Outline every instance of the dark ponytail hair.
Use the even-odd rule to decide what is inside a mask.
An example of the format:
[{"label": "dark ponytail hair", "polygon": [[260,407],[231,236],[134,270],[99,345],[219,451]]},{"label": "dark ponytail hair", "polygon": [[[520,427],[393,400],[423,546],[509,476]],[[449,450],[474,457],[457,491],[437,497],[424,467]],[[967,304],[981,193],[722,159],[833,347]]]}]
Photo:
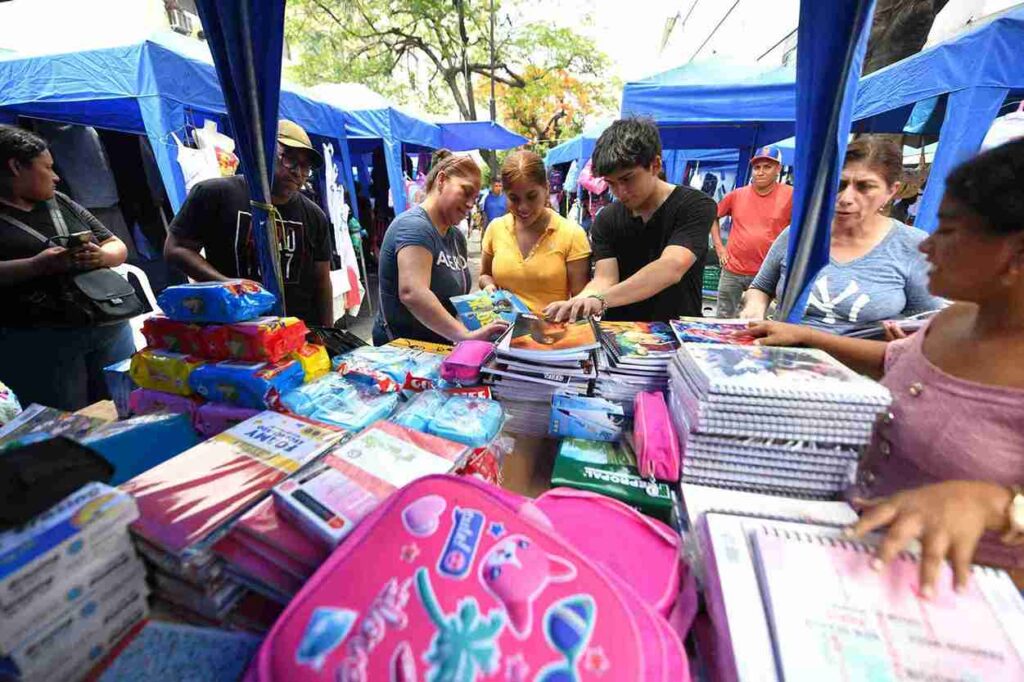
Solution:
[{"label": "dark ponytail hair", "polygon": [[425,181],[425,188],[428,193],[433,189],[438,175],[443,172],[446,176],[471,177],[481,175],[479,168],[470,156],[458,156],[446,149],[438,149],[432,153],[431,166]]}]

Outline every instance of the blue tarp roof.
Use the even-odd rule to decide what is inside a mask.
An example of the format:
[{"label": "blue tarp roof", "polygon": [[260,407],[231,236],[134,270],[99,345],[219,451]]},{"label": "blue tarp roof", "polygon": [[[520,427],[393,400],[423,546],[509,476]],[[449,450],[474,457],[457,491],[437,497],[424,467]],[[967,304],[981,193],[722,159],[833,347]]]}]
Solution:
[{"label": "blue tarp roof", "polygon": [[453,151],[466,151],[478,149],[499,150],[512,149],[528,142],[527,138],[511,131],[494,122],[488,121],[461,121],[440,124],[442,135],[442,146]]},{"label": "blue tarp roof", "polygon": [[[172,204],[177,210],[185,196],[184,183],[176,159],[176,147],[170,133],[184,133],[190,110],[224,116],[226,110],[219,82],[208,50],[202,43],[171,33],[162,33],[133,44],[84,51],[28,56],[0,55],[0,111],[53,120],[89,125],[148,136]],[[344,115],[340,110],[292,91],[283,90],[280,99],[281,115],[298,123],[311,133],[344,141]]]},{"label": "blue tarp roof", "polygon": [[794,93],[795,69],[787,67],[771,69],[741,65],[719,60],[709,60],[689,64],[625,85],[623,93],[622,114],[647,116],[657,120],[665,148],[682,149],[737,148],[754,146],[793,135],[796,113]]}]

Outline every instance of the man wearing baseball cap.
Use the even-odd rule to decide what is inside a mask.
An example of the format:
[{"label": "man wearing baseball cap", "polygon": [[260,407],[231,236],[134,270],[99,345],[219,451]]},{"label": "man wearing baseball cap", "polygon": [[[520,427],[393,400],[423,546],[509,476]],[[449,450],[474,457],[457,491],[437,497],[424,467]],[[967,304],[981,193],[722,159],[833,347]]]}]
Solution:
[{"label": "man wearing baseball cap", "polygon": [[[333,324],[333,300],[330,276],[331,247],[329,223],[323,211],[299,191],[323,161],[304,130],[292,121],[282,119],[279,123],[271,199],[282,218],[279,252],[283,277],[286,313],[312,324],[328,326]],[[249,190],[242,175],[207,180],[196,184],[170,226],[164,248],[165,258],[195,281],[218,281],[237,278],[260,280],[259,262],[252,230]],[[205,248],[205,259],[199,252]]]},{"label": "man wearing baseball cap", "polygon": [[[791,221],[793,188],[778,181],[783,161],[781,150],[773,145],[758,148],[751,161],[751,183],[727,194],[718,205],[718,218],[711,227],[712,240],[722,268],[718,294],[718,317],[731,318],[737,316],[742,296],[753,280],[775,239]],[[723,244],[719,220],[726,216],[731,216],[732,224],[727,244]]]}]

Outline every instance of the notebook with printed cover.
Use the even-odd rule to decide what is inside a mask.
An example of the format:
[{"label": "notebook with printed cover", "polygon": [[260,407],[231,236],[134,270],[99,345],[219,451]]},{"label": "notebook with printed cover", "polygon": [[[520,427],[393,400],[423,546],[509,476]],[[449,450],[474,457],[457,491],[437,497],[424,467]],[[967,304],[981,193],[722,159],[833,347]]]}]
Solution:
[{"label": "notebook with printed cover", "polygon": [[725,319],[716,319],[699,317],[681,317],[670,321],[671,327],[675,336],[680,343],[712,343],[738,345],[752,345],[756,338],[749,333],[750,321],[735,318]]},{"label": "notebook with printed cover", "polygon": [[610,354],[616,364],[635,365],[667,364],[672,358],[679,345],[669,325],[663,322],[618,322],[602,321],[598,325],[604,347]]},{"label": "notebook with printed cover", "polygon": [[919,564],[910,554],[902,553],[881,572],[871,569],[872,548],[864,544],[779,528],[760,528],[753,537],[760,589],[768,616],[779,677],[789,682],[842,682],[864,680],[1024,680],[1024,599],[1006,572],[976,566],[964,592],[954,592],[951,568],[943,562],[932,598],[924,599],[918,594]]},{"label": "notebook with printed cover", "polygon": [[691,526],[695,526],[706,513],[716,513],[838,527],[844,527],[857,522],[859,514],[845,501],[823,501],[781,497],[752,492],[709,487],[684,482],[681,486],[682,505]]},{"label": "notebook with printed cover", "polygon": [[817,349],[759,346],[738,346],[718,344],[684,344],[678,352],[682,365],[692,367],[699,398],[709,394],[771,397],[857,403],[883,408],[891,402],[891,395],[883,386],[850,370],[826,353]]},{"label": "notebook with printed cover", "polygon": [[543,362],[550,360],[569,361],[583,361],[590,358],[590,352],[600,347],[593,324],[588,320],[578,320],[574,322],[560,323],[552,322],[531,314],[519,314],[509,331],[502,337],[497,346],[498,356],[524,360],[532,360]]},{"label": "notebook with printed cover", "polygon": [[[753,534],[764,527],[777,527],[841,538],[842,528],[729,514],[710,511],[701,515],[695,526],[701,559],[693,564],[704,589],[705,602],[713,627],[715,658],[708,663],[714,668],[711,678],[723,682],[782,682],[777,672],[770,628],[765,611],[753,553]],[[687,503],[685,482],[683,492],[688,515],[695,518],[693,494]]]},{"label": "notebook with printed cover", "polygon": [[530,309],[514,294],[505,290],[498,290],[491,294],[481,290],[469,294],[450,298],[460,319],[469,330],[476,330],[482,327],[495,322],[505,322],[512,325],[518,313],[528,313]]},{"label": "notebook with printed cover", "polygon": [[122,488],[134,496],[139,510],[139,517],[131,526],[132,532],[172,555],[184,558],[184,554],[206,540],[267,495],[272,487],[322,454],[346,435],[341,429],[299,418],[271,412],[263,412],[200,444],[123,484]]},{"label": "notebook with printed cover", "polygon": [[354,529],[357,523],[374,509],[395,490],[419,478],[435,474],[451,473],[459,466],[468,454],[467,448],[463,445],[401,426],[382,420],[324,457],[316,468],[284,481],[273,490],[282,510],[306,532],[331,547],[335,546]]}]

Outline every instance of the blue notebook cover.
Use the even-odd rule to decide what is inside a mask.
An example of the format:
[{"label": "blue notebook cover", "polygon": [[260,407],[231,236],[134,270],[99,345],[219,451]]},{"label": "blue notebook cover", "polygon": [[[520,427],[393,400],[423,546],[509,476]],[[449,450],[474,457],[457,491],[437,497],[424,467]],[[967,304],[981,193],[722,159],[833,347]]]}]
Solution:
[{"label": "blue notebook cover", "polygon": [[510,292],[503,290],[498,290],[491,295],[481,290],[467,295],[451,297],[452,302],[460,319],[470,331],[475,330],[496,321],[503,321],[509,324],[513,324],[518,313],[528,313],[529,309],[519,298]]}]

